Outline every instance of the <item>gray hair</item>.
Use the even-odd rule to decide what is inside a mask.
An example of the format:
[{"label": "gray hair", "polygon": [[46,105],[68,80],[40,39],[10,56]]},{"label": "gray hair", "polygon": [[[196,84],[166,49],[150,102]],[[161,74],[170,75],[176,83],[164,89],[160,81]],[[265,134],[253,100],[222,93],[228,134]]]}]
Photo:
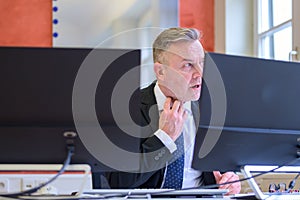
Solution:
[{"label": "gray hair", "polygon": [[158,35],[153,44],[153,61],[156,62],[161,62],[160,59],[162,52],[166,51],[172,43],[175,43],[181,41],[192,41],[199,40],[200,36],[200,32],[197,29],[193,28],[183,28],[177,27],[175,28],[170,28],[165,30]]}]

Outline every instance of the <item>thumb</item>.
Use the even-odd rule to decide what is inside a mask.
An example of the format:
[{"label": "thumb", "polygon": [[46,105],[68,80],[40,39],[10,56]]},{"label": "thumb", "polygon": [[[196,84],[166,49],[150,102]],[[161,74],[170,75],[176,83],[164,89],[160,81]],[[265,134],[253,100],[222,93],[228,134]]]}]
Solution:
[{"label": "thumb", "polygon": [[222,174],[218,171],[213,171],[213,173],[215,177],[217,183],[221,180],[222,176]]}]

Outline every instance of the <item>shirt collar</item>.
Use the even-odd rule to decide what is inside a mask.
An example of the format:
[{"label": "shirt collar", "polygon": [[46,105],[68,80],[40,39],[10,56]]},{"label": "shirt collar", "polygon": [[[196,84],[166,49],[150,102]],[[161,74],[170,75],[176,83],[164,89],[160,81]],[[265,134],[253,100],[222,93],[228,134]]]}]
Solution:
[{"label": "shirt collar", "polygon": [[[164,110],[163,109],[164,104],[166,100],[166,96],[163,93],[158,85],[157,81],[156,84],[154,88],[154,92],[157,103],[158,109],[160,111]],[[190,113],[188,114],[192,114],[191,109],[191,101],[187,101],[189,102],[185,102],[184,105],[185,110],[186,110]]]}]

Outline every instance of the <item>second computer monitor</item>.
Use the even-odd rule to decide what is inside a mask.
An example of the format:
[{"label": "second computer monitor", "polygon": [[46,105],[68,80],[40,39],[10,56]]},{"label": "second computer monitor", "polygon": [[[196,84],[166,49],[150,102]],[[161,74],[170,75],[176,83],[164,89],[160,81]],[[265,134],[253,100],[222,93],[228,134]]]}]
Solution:
[{"label": "second computer monitor", "polygon": [[239,171],[241,166],[248,165],[273,165],[300,164],[296,162],[290,163],[297,158],[297,154],[300,137],[300,108],[299,104],[300,100],[300,64],[287,62],[261,59],[212,53],[207,53],[205,61],[202,90],[200,101],[200,106],[201,116],[196,140],[193,167],[205,171],[219,170],[224,171],[230,170]]}]

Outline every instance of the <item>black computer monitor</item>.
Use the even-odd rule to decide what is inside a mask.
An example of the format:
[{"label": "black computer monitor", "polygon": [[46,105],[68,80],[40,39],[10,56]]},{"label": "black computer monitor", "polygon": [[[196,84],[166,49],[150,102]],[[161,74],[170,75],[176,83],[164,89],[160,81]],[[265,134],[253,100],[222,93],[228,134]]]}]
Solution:
[{"label": "black computer monitor", "polygon": [[[75,152],[70,163],[77,164],[89,164],[93,172],[101,172],[111,170],[120,170],[110,166],[109,159],[113,158],[112,152],[106,144],[107,139],[117,147],[127,152],[139,152],[139,139],[124,133],[114,120],[111,100],[115,87],[121,78],[129,71],[133,72],[126,79],[131,85],[140,86],[140,76],[139,69],[141,57],[141,50],[123,49],[108,49],[68,48],[44,48],[22,47],[0,47],[0,54],[0,164],[62,164],[67,155],[67,143],[74,143]],[[120,168],[138,170],[138,160],[133,157],[129,157],[118,160]],[[82,130],[94,131],[100,129],[91,127],[95,125],[90,116],[89,110],[94,110],[90,113],[95,112],[97,123],[102,129],[106,137],[100,136],[94,139],[89,131],[83,132]],[[96,153],[105,160],[99,159],[95,153],[98,149],[94,146],[90,146],[83,140],[87,138],[85,134],[89,135],[89,139],[104,150]],[[135,103],[140,99],[134,98],[130,102]],[[73,133],[78,134],[75,138],[69,136]],[[129,109],[127,104],[124,109]],[[75,116],[77,121],[75,124]],[[130,71],[135,68],[135,71]]]},{"label": "black computer monitor", "polygon": [[[215,170],[226,171],[230,170],[239,171],[242,166],[247,165],[284,165],[296,159],[299,150],[300,138],[300,63],[287,62],[213,53],[207,53],[205,60],[202,90],[200,100],[200,123],[197,133],[193,163],[193,167],[205,171],[210,171]],[[298,161],[292,165],[300,165]]]}]

